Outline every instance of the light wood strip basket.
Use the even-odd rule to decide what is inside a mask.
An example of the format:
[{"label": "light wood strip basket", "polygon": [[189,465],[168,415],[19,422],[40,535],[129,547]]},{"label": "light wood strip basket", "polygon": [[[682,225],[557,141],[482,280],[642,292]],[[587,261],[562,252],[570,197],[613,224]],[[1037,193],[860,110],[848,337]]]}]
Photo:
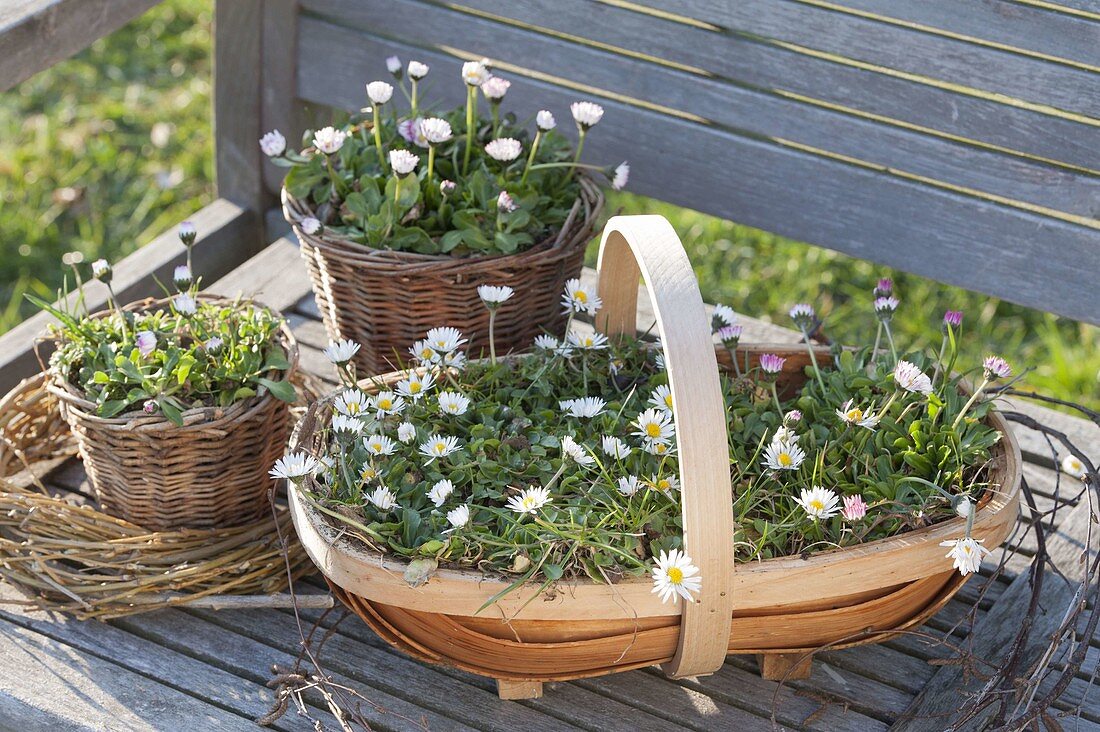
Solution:
[{"label": "light wood strip basket", "polygon": [[[51,367],[46,389],[58,399],[60,410],[78,444],[79,453],[102,511],[152,531],[236,526],[259,520],[270,511],[267,493],[273,482],[267,472],[283,453],[289,432],[289,406],[261,387],[257,395],[224,407],[201,407],[184,410],[182,427],[174,424],[161,415],[135,411],[108,418],[96,416],[96,405],[66,378]],[[291,365],[281,377],[291,380],[299,364],[296,339],[284,321],[278,333]],[[166,305],[166,301],[146,300],[127,307],[133,310],[147,310]],[[202,300],[230,303],[235,301],[200,294]],[[264,309],[260,303],[240,303]]]},{"label": "light wood strip basket", "polygon": [[520,296],[497,311],[494,329],[498,353],[524,349],[540,334],[547,331],[561,337],[566,318],[558,302],[567,280],[580,276],[588,241],[594,236],[605,203],[602,191],[589,176],[580,176],[580,194],[562,228],[527,250],[511,255],[459,257],[377,249],[325,232],[311,236],[300,228],[301,219],[317,215],[307,203],[282,190],[283,213],[301,243],[301,253],[307,265],[316,301],[330,339],[352,339],[363,346],[354,360],[360,374],[378,374],[396,368],[396,357],[405,357],[408,347],[435,326],[457,327],[469,340],[468,352],[472,357],[488,347],[488,313],[475,289],[479,284],[510,285]]},{"label": "light wood strip basket", "polygon": [[[919,530],[841,550],[734,565],[731,538],[734,532],[724,409],[717,368],[732,366],[723,348],[716,357],[697,284],[677,235],[661,216],[613,217],[604,232],[599,269],[604,310],[597,324],[605,333],[633,332],[639,274],[649,290],[661,335],[676,412],[686,549],[701,569],[702,591],[696,604],[661,604],[646,577],[608,585],[583,581],[555,586],[532,601],[535,586],[511,592],[479,612],[507,584],[472,570],[440,569],[426,584],[413,588],[404,581],[405,560],[373,552],[324,520],[292,487],[287,493],[300,541],[341,600],[384,639],[416,657],[497,678],[502,698],[537,697],[543,682],[594,676],[661,663],[672,676],[707,674],[719,669],[728,653],[761,654],[761,671],[769,679],[810,673],[803,654],[828,643],[837,647],[878,641],[923,622],[943,606],[966,580],[953,571],[939,542],[963,535],[963,520],[954,518]],[[989,490],[976,509],[973,535],[991,548],[1004,541],[1018,516],[1021,458],[1019,448],[1004,419],[994,410],[987,419],[1002,435],[989,466]],[[796,388],[809,361],[805,348],[786,344],[742,347],[752,364],[766,351],[787,356],[779,387]],[[300,449],[317,450],[317,422],[332,410],[322,401],[307,414],[292,440]],[[401,378],[395,373],[361,384],[368,391]]]}]

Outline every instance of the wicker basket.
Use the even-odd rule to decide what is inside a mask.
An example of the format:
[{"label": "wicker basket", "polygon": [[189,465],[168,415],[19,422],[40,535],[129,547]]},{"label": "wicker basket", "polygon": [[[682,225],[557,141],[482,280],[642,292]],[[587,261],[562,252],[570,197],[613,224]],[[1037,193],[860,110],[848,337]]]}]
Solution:
[{"label": "wicker basket", "polygon": [[[183,426],[177,426],[163,416],[132,412],[105,419],[95,415],[95,406],[81,391],[55,370],[49,369],[48,391],[59,399],[60,410],[77,441],[84,468],[103,511],[155,532],[181,528],[214,528],[234,526],[255,521],[270,510],[267,493],[272,484],[268,471],[284,451],[289,430],[289,406],[261,388],[256,396],[226,406],[194,408],[183,412]],[[298,351],[295,339],[284,322],[279,337],[291,365],[284,375],[289,379],[297,369]],[[128,309],[143,311],[165,305],[167,300],[134,303]],[[202,299],[219,301],[223,299],[199,295]]]},{"label": "wicker basket", "polygon": [[282,190],[283,212],[301,243],[302,255],[307,264],[317,304],[330,339],[352,339],[362,345],[355,362],[360,374],[378,374],[396,368],[396,356],[407,357],[407,349],[429,329],[440,325],[456,327],[469,338],[469,354],[476,354],[488,346],[488,314],[476,291],[477,284],[511,285],[522,297],[497,312],[495,337],[498,353],[524,348],[542,331],[562,336],[566,319],[558,302],[566,281],[580,275],[588,241],[593,237],[604,205],[603,193],[591,178],[580,176],[581,194],[560,231],[520,254],[463,258],[375,249],[335,236],[305,234],[298,225],[302,218],[315,215],[307,203]]},{"label": "wicker basket", "polygon": [[[404,560],[373,553],[330,524],[294,490],[289,491],[292,513],[301,542],[340,598],[386,641],[416,657],[496,678],[502,698],[537,697],[544,681],[575,679],[659,664],[674,678],[715,672],[729,653],[761,655],[761,672],[768,678],[809,674],[808,652],[828,643],[835,647],[881,641],[891,633],[920,624],[941,608],[966,581],[952,570],[938,542],[962,536],[962,519],[955,518],[903,535],[810,556],[777,558],[734,566],[733,523],[727,433],[717,368],[733,365],[713,348],[701,297],[685,254],[671,226],[661,217],[616,217],[604,233],[600,262],[601,328],[607,334],[634,333],[639,269],[649,289],[665,351],[676,419],[686,550],[701,570],[702,590],[695,604],[665,605],[652,592],[648,578],[629,579],[613,585],[584,582],[554,586],[532,601],[535,586],[521,588],[490,602],[506,585],[472,570],[441,569],[424,585],[414,588],[403,582]],[[1003,541],[1016,521],[1022,457],[1006,422],[994,411],[988,422],[1002,433],[988,469],[991,489],[977,506],[973,534],[991,548]],[[779,384],[789,389],[804,381],[807,351],[788,345],[746,347],[751,361],[768,351],[789,357]],[[304,449],[317,449],[315,423],[329,412],[314,405],[291,440]]]}]

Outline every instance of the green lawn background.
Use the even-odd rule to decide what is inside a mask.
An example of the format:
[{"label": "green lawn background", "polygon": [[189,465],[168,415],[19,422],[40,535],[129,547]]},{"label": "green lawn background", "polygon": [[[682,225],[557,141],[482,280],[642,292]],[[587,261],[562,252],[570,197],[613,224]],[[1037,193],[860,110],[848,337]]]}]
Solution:
[{"label": "green lawn background", "polygon": [[[32,313],[23,293],[50,296],[60,282],[60,255],[75,249],[90,258],[120,259],[214,198],[210,116],[212,0],[169,0],[91,48],[0,96],[0,333]],[[869,293],[879,277],[893,276],[903,305],[894,320],[900,344],[926,345],[939,342],[939,316],[946,308],[966,312],[964,355],[972,364],[991,352],[1001,353],[1018,368],[1031,367],[1026,384],[1052,395],[1100,406],[1100,329],[957,289],[677,207],[621,193],[610,204],[629,213],[661,213],[670,219],[684,240],[707,300],[730,303],[738,311],[787,324],[785,312],[794,302],[809,301],[826,317],[826,331],[833,337],[851,343],[874,336]]]}]

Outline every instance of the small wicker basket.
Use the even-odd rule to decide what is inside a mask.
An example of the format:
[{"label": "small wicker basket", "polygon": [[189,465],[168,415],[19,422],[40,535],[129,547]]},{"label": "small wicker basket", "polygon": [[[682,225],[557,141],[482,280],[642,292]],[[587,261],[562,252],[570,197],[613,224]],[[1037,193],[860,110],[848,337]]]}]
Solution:
[{"label": "small wicker basket", "polygon": [[[284,452],[289,430],[289,405],[261,388],[257,395],[224,407],[200,407],[183,411],[183,426],[177,426],[163,416],[131,412],[108,418],[97,417],[95,404],[59,372],[49,369],[47,390],[58,398],[61,413],[76,439],[85,470],[103,511],[155,532],[174,529],[230,527],[254,521],[269,510],[267,492],[272,483],[267,471]],[[284,375],[289,379],[298,367],[298,351],[295,339],[284,322],[279,337],[290,364]],[[128,306],[128,310],[145,311],[164,305],[166,301],[147,300]],[[231,302],[225,299],[199,295],[204,300]]]},{"label": "small wicker basket", "polygon": [[474,356],[488,346],[488,313],[475,290],[479,284],[510,285],[523,298],[500,309],[495,320],[495,341],[499,353],[526,348],[535,337],[545,331],[562,337],[566,320],[558,301],[567,279],[578,277],[583,265],[586,246],[595,233],[604,204],[603,192],[590,177],[580,176],[581,193],[561,230],[526,251],[515,254],[462,258],[374,249],[341,237],[326,234],[310,235],[300,230],[299,221],[316,215],[309,205],[282,189],[283,212],[298,238],[308,268],[317,304],[330,339],[352,339],[362,345],[355,362],[360,374],[383,373],[397,367],[397,359],[430,328],[451,325],[469,337],[469,353]]}]

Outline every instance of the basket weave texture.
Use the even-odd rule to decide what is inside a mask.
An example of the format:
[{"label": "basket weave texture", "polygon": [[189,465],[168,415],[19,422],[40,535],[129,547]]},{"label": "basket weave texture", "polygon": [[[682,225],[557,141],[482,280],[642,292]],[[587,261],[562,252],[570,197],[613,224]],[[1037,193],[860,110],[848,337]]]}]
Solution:
[{"label": "basket weave texture", "polygon": [[284,187],[282,194],[284,215],[300,241],[318,307],[331,340],[350,339],[363,345],[354,362],[360,374],[384,373],[397,367],[397,356],[404,357],[409,346],[436,325],[456,327],[469,339],[469,353],[474,356],[488,347],[488,314],[475,289],[480,284],[507,285],[516,290],[517,298],[498,310],[494,330],[498,354],[525,348],[543,331],[562,337],[566,320],[558,301],[567,279],[579,277],[587,244],[595,232],[604,204],[603,194],[592,179],[580,177],[581,193],[561,230],[524,252],[508,255],[463,258],[374,249],[338,236],[305,234],[298,224],[303,218],[317,216],[306,202],[292,197]]},{"label": "basket weave texture", "polygon": [[[257,395],[225,407],[200,407],[183,411],[183,426],[177,426],[162,416],[133,412],[106,419],[95,415],[95,404],[86,399],[84,393],[51,368],[47,388],[58,399],[60,410],[78,444],[80,457],[103,511],[151,530],[228,527],[254,522],[270,511],[266,494],[272,483],[267,471],[284,452],[289,430],[289,406],[261,388]],[[297,369],[298,351],[295,339],[285,322],[278,336],[291,365],[283,377],[290,379]],[[145,301],[130,307],[136,310],[153,309],[166,301]]]}]

